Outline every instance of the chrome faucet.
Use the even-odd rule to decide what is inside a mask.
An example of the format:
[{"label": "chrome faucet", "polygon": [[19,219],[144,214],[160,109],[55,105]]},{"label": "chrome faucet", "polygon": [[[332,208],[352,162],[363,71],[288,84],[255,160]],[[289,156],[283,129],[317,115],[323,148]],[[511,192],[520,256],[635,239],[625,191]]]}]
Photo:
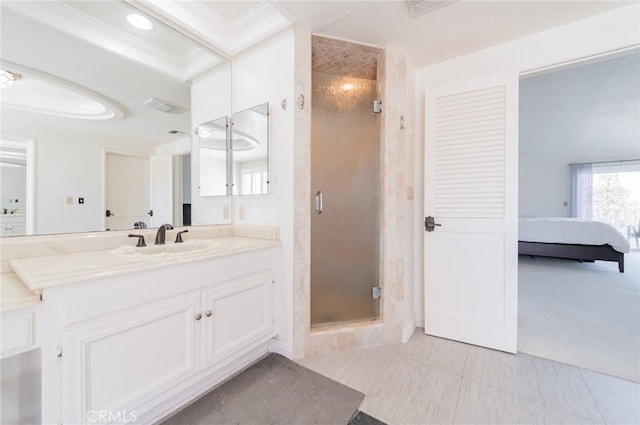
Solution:
[{"label": "chrome faucet", "polygon": [[155,245],[160,245],[165,244],[166,232],[166,230],[172,230],[173,228],[174,227],[170,224],[162,224],[158,229],[155,240]]}]

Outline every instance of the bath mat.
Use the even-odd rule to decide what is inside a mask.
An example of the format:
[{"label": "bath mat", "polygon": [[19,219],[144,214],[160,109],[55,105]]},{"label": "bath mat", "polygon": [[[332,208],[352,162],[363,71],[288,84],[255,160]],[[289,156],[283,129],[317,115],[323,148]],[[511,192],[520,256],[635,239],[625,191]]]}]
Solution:
[{"label": "bath mat", "polygon": [[386,425],[386,424],[371,416],[363,412],[358,410],[352,417],[350,421],[349,421],[347,425]]},{"label": "bath mat", "polygon": [[381,422],[362,422],[367,419],[364,415],[360,416],[356,413],[364,397],[361,393],[303,367],[277,354],[271,354],[164,421],[161,425],[206,425],[223,424],[246,425],[302,425],[309,424],[328,425],[332,424],[341,425],[379,425]]}]

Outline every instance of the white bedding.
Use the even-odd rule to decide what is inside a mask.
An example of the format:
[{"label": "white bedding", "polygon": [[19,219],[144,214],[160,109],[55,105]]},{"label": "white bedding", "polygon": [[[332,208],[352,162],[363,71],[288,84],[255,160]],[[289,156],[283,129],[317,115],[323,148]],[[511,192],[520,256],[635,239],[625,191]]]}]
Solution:
[{"label": "white bedding", "polygon": [[609,244],[617,251],[623,253],[628,253],[630,249],[630,244],[622,234],[612,226],[603,222],[582,220],[573,218],[521,218],[519,220],[518,241],[553,243],[592,245],[598,245]]}]

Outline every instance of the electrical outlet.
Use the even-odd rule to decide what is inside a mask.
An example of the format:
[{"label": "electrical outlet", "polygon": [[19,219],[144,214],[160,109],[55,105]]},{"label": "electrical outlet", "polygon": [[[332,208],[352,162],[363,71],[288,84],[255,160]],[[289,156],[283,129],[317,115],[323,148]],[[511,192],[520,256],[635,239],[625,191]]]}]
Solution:
[{"label": "electrical outlet", "polygon": [[224,220],[229,219],[229,215],[230,211],[229,205],[225,205],[223,209],[223,218],[226,219]]},{"label": "electrical outlet", "polygon": [[412,186],[408,186],[407,189],[407,200],[413,200],[414,198],[414,189]]},{"label": "electrical outlet", "polygon": [[66,204],[68,205],[72,205],[73,203],[73,197],[69,197],[71,196],[67,197],[66,198]]},{"label": "electrical outlet", "polygon": [[245,206],[244,205],[240,205],[239,208],[239,218],[240,220],[244,220],[246,216]]},{"label": "electrical outlet", "polygon": [[83,197],[79,197],[78,200],[78,204],[84,204],[84,199]]}]

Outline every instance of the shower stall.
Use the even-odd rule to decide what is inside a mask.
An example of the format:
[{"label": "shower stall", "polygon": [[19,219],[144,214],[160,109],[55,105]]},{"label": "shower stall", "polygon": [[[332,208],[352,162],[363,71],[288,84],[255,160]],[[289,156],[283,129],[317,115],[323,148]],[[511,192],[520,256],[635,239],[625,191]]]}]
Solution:
[{"label": "shower stall", "polygon": [[375,320],[379,318],[380,302],[377,288],[380,283],[380,181],[380,115],[378,107],[378,71],[382,54],[382,49],[314,36],[312,42],[311,177],[311,326],[315,328],[330,325]]}]

